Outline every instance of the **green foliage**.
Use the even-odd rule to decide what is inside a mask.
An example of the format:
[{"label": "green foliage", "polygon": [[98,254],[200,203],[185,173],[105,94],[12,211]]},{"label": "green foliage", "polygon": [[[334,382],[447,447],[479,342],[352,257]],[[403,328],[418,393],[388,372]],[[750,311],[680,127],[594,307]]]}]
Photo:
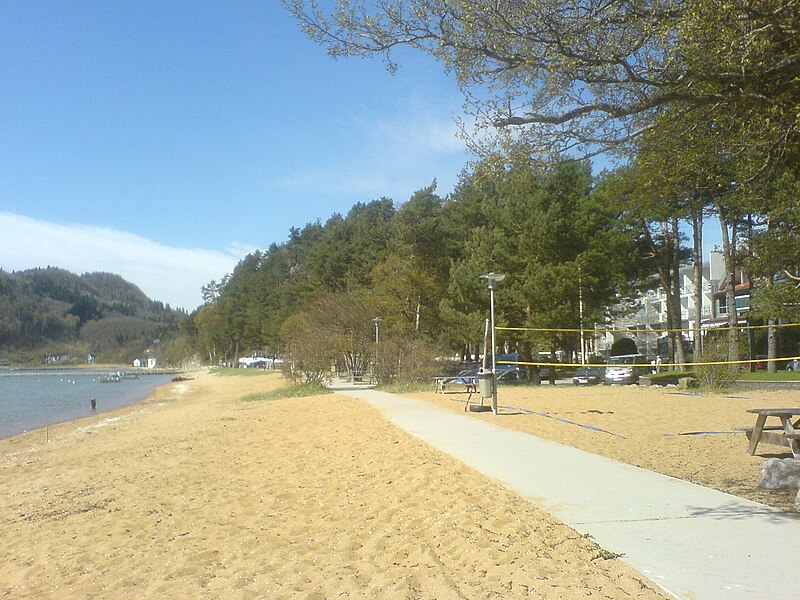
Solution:
[{"label": "green foliage", "polygon": [[105,273],[90,273],[79,276],[62,269],[50,267],[8,274],[0,270],[0,350],[6,355],[18,357],[37,357],[32,361],[37,364],[45,354],[63,354],[72,356],[72,362],[84,362],[89,354],[94,354],[99,362],[128,362],[138,357],[156,341],[174,334],[185,315],[148,298],[136,287],[116,275]]},{"label": "green foliage", "polygon": [[380,384],[378,388],[389,393],[404,395],[402,394],[411,394],[430,391],[433,389],[429,379],[427,382],[419,381],[394,381],[386,385]]},{"label": "green foliage", "polygon": [[[441,313],[449,331],[455,333],[461,341],[482,339],[484,320],[487,316],[487,290],[479,275],[491,271],[503,273],[507,276],[496,296],[498,324],[539,328],[578,328],[578,295],[583,296],[586,319],[599,321],[619,294],[624,294],[626,277],[618,268],[637,257],[634,241],[614,205],[591,194],[593,180],[587,163],[565,162],[552,167],[541,166],[522,153],[512,155],[507,163],[483,162],[470,177],[466,176],[447,206],[454,213],[462,201],[466,212],[471,213],[473,204],[480,197],[480,215],[465,243],[460,259],[452,264],[447,293],[441,302]],[[505,338],[525,353],[535,350],[575,349],[577,336],[504,333]]]},{"label": "green foliage", "polygon": [[375,351],[374,368],[378,383],[382,386],[395,382],[430,382],[437,373],[438,369],[435,360],[437,353],[435,347],[424,340],[405,337],[387,335],[382,338]]},{"label": "green foliage", "polygon": [[398,66],[394,61],[397,46],[407,46],[433,56],[458,82],[474,110],[481,137],[473,144],[480,150],[523,139],[534,155],[589,154],[605,149],[628,150],[627,145],[649,130],[655,117],[666,110],[699,114],[698,122],[712,113],[749,116],[741,121],[744,136],[757,132],[767,151],[776,150],[789,138],[797,135],[797,59],[800,45],[797,27],[799,0],[697,0],[693,2],[590,2],[568,3],[552,0],[520,3],[483,0],[443,3],[435,0],[395,3],[348,0],[327,6],[314,0],[285,0],[306,34],[336,56],[382,56],[391,70]]},{"label": "green foliage", "polygon": [[[284,372],[294,384],[305,383],[313,383],[322,384],[328,376],[341,348],[334,346],[334,344],[346,344],[347,335],[345,331],[336,329],[325,314],[325,307],[318,307],[319,312],[311,311],[293,315],[285,321],[280,333],[286,340],[286,351],[284,355]],[[337,338],[333,343],[327,338],[331,333]],[[364,370],[351,367],[351,370]]]},{"label": "green foliage", "polygon": [[265,392],[254,393],[241,397],[239,401],[248,402],[271,401],[277,400],[307,397],[331,394],[333,391],[318,383],[301,384],[288,386]]},{"label": "green foliage", "polygon": [[766,371],[746,372],[741,372],[737,378],[738,380],[753,381],[786,381],[791,382],[796,381],[800,382],[800,372],[781,370],[777,370],[776,372],[772,373]]},{"label": "green foliage", "polygon": [[[700,386],[715,389],[731,387],[741,373],[741,366],[737,364],[698,364],[694,368]],[[703,351],[698,358],[697,363],[716,363],[725,362],[728,358],[728,350],[725,341],[720,338],[711,338],[706,340]]]},{"label": "green foliage", "polygon": [[224,377],[263,377],[276,376],[279,374],[275,371],[271,371],[260,369],[232,368],[233,367],[216,367],[210,370],[211,375],[216,375]]}]

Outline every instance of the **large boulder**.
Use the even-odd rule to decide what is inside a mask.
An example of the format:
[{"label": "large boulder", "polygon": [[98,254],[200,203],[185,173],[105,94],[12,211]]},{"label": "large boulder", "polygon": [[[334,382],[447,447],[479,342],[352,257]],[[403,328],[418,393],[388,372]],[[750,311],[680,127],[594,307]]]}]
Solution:
[{"label": "large boulder", "polygon": [[769,459],[764,462],[761,467],[761,474],[758,486],[763,489],[773,490],[786,489],[796,489],[800,490],[800,459],[794,458],[788,458],[784,459]]}]

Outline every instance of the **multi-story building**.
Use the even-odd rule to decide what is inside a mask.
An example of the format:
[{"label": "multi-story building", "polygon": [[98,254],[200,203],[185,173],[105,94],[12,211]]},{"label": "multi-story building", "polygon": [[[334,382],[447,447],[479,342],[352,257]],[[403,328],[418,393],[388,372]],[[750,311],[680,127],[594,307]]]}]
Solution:
[{"label": "multi-story building", "polygon": [[[631,309],[608,326],[597,325],[590,348],[596,353],[607,355],[614,341],[622,337],[634,338],[640,353],[652,357],[661,354],[666,358],[667,338],[667,296],[662,286],[658,286],[639,294]],[[688,342],[693,342],[695,325],[699,322],[701,329],[725,326],[728,322],[728,310],[724,278],[725,272],[722,252],[712,251],[703,266],[702,281],[702,307],[695,306],[694,265],[688,265],[679,270],[680,284],[681,320],[679,327],[684,331],[684,339]],[[737,273],[735,288],[737,312],[740,316],[740,320],[744,325],[744,316],[749,309],[751,282],[745,271],[741,268]]]}]

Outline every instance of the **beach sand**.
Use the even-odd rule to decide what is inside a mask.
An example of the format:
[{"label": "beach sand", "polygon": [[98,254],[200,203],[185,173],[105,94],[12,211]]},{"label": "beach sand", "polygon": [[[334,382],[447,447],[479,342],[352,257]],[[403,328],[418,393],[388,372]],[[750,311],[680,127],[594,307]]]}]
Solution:
[{"label": "beach sand", "polygon": [[[163,386],[149,401],[116,412],[49,428],[49,443],[42,429],[0,442],[0,596],[19,598],[339,598],[664,598],[649,581],[622,562],[494,481],[388,424],[379,413],[361,401],[337,394],[302,399],[243,401],[245,395],[285,385],[279,375],[225,377],[199,372],[192,380]],[[753,498],[761,456],[749,457],[744,435],[664,436],[691,430],[714,430],[753,424],[744,409],[752,405],[797,404],[797,395],[740,394],[751,399],[681,396],[660,389],[543,387],[523,389],[500,388],[501,405],[524,407],[604,429],[622,437],[511,409],[501,416],[472,415],[628,461]],[[463,411],[463,395],[421,394],[449,410]]]}]

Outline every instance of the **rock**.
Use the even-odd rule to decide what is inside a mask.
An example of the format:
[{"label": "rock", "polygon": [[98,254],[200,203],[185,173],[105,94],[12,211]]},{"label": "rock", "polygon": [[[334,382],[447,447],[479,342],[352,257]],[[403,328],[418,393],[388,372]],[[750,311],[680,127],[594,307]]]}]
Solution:
[{"label": "rock", "polygon": [[678,387],[682,389],[687,389],[691,388],[696,387],[697,383],[696,379],[692,377],[683,377],[678,379]]},{"label": "rock", "polygon": [[785,459],[769,459],[764,462],[761,467],[761,475],[758,486],[762,489],[776,490],[783,489],[796,489],[800,490],[800,459],[790,458]]}]

